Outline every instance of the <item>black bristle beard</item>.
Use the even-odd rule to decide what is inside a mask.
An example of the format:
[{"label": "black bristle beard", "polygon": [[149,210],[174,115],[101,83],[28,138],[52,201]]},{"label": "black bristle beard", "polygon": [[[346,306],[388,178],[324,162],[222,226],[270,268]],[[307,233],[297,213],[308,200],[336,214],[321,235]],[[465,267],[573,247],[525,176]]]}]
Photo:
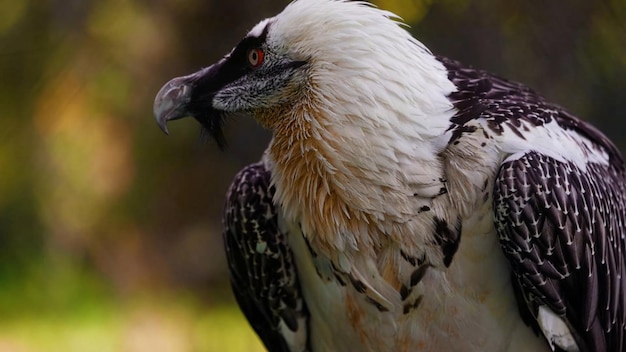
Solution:
[{"label": "black bristle beard", "polygon": [[227,144],[224,134],[223,129],[224,124],[227,117],[225,113],[218,113],[218,114],[209,116],[205,115],[201,116],[195,116],[196,120],[200,123],[201,127],[201,140],[204,141],[211,139],[215,140],[216,143],[219,149],[223,151]]}]

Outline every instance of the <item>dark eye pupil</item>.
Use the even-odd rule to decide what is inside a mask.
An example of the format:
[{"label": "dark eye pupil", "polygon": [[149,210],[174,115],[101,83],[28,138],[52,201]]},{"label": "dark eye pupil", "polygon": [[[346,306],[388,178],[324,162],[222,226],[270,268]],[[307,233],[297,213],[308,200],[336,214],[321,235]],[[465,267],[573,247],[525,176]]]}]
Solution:
[{"label": "dark eye pupil", "polygon": [[263,61],[263,52],[259,49],[253,49],[248,52],[248,60],[250,65],[254,67],[256,67],[260,65]]}]

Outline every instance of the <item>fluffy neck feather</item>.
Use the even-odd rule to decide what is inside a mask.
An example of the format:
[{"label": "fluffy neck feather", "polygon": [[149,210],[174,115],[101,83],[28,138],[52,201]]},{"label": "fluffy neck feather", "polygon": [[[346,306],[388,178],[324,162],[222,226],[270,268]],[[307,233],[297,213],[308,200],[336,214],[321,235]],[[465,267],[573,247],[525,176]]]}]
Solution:
[{"label": "fluffy neck feather", "polygon": [[405,223],[414,216],[425,203],[415,200],[436,195],[441,190],[441,167],[437,152],[454,110],[446,96],[456,88],[448,79],[445,69],[428,50],[390,19],[391,14],[360,3],[336,1],[316,2],[308,0],[297,0],[273,21],[271,40],[281,41],[294,57],[301,57],[309,62],[308,81],[298,102],[288,110],[275,111],[262,118],[272,121],[274,136],[268,155],[277,191],[277,200],[289,221],[298,221],[311,242],[328,253],[334,250],[374,250],[382,245],[387,235],[400,237]]}]

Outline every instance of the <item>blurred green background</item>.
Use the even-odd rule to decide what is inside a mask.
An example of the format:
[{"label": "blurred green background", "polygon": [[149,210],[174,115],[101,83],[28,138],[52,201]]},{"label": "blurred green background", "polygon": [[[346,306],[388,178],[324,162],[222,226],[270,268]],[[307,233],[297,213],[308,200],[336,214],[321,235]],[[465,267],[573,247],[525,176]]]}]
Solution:
[{"label": "blurred green background", "polygon": [[[191,120],[170,124],[170,137],[161,134],[152,117],[152,101],[160,86],[174,76],[188,74],[219,59],[259,20],[279,12],[288,1],[225,0],[0,0],[0,265],[0,351],[261,351],[262,347],[235,306],[230,290],[222,246],[220,218],[224,194],[235,171],[259,158],[270,137],[248,118],[230,122],[227,131],[229,146],[222,154],[213,143],[202,143],[197,124]],[[380,0],[375,3],[400,15],[411,25],[411,31],[436,53],[446,55],[523,82],[602,129],[624,150],[626,130],[626,0],[481,0]]]}]

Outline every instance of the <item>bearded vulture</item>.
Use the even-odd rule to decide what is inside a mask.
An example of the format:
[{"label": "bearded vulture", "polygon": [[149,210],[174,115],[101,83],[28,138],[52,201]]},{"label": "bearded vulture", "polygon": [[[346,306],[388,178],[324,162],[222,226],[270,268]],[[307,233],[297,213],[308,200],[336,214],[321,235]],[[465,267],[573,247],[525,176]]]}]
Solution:
[{"label": "bearded vulture", "polygon": [[220,146],[224,145],[223,124],[230,115],[247,114],[274,134],[260,162],[247,166],[235,177],[226,200],[224,239],[234,294],[246,317],[269,351],[626,351],[625,334],[626,312],[626,169],[619,151],[600,131],[524,86],[432,53],[404,29],[396,15],[359,1],[333,0],[295,0],[276,16],[259,22],[221,61],[189,75],[172,79],[160,89],[154,104],[155,119],[165,133],[167,121],[191,115]]}]

